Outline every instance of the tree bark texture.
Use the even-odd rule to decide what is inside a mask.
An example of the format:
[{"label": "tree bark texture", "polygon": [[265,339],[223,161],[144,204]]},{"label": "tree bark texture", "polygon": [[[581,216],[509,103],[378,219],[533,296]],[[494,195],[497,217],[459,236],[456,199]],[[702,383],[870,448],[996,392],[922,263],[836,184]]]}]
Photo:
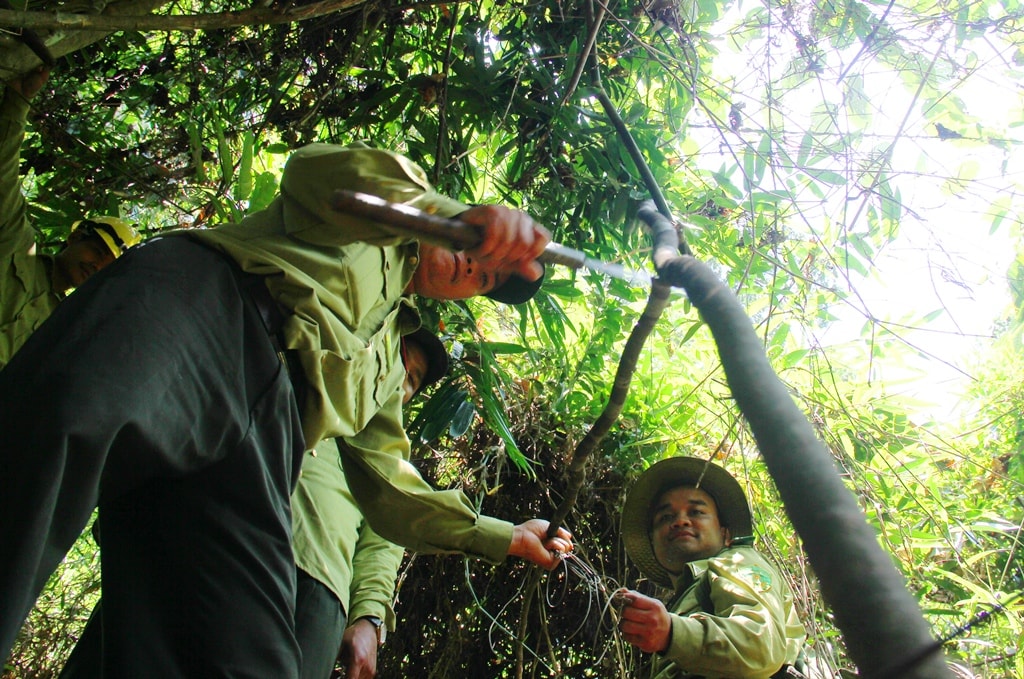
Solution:
[{"label": "tree bark texture", "polygon": [[888,554],[883,551],[852,494],[842,482],[830,454],[769,363],[761,342],[738,300],[709,267],[689,256],[678,256],[658,264],[659,277],[667,283],[683,287],[713,333],[732,394],[750,426],[791,521],[803,541],[826,601],[830,604],[852,660],[859,666],[860,676],[875,679],[936,679],[953,676],[931,635],[930,628]]}]

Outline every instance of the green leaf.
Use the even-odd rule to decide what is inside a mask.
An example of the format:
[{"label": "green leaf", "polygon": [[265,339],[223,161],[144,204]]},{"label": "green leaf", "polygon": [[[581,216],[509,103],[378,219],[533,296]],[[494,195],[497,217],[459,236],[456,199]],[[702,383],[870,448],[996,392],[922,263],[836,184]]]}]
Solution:
[{"label": "green leaf", "polygon": [[522,354],[529,350],[521,345],[504,342],[467,342],[465,346],[468,348],[476,348],[478,351],[485,350],[493,355],[510,354]]},{"label": "green leaf", "polygon": [[469,400],[465,400],[459,406],[452,419],[449,429],[449,436],[453,439],[459,438],[466,434],[471,424],[476,413],[476,409]]},{"label": "green leaf", "polygon": [[803,170],[816,180],[832,186],[844,186],[847,182],[846,178],[834,171],[808,167]]},{"label": "green leaf", "polygon": [[250,195],[249,200],[249,212],[251,213],[266,208],[278,194],[278,176],[271,172],[262,172],[256,176],[253,190]]},{"label": "green leaf", "polygon": [[410,437],[426,443],[432,442],[443,432],[447,429],[464,404],[468,402],[468,392],[462,389],[457,388],[454,384],[448,383],[439,388],[430,399],[426,402],[416,418],[407,427]]},{"label": "green leaf", "polygon": [[243,135],[243,140],[242,153],[235,193],[235,197],[240,200],[247,200],[251,195],[253,188],[253,181],[252,168],[254,149],[254,134],[250,131],[246,131]]},{"label": "green leaf", "polygon": [[484,418],[488,426],[499,435],[506,447],[506,453],[515,465],[532,478],[536,475],[530,462],[520,450],[510,429],[505,410],[493,393],[489,391],[482,391],[480,395],[484,408]]},{"label": "green leaf", "polygon": [[190,142],[190,151],[192,160],[192,164],[197,181],[202,182],[206,182],[206,176],[203,158],[204,148],[200,124],[191,120],[187,122],[186,126]]},{"label": "green leaf", "polygon": [[815,143],[815,138],[810,132],[806,132],[803,136],[798,150],[797,161],[797,165],[801,167],[806,166],[808,162],[808,158]]},{"label": "green leaf", "polygon": [[218,158],[221,171],[221,177],[222,181],[225,185],[230,183],[234,175],[234,159],[225,136],[223,124],[220,117],[215,116],[212,120],[217,142]]}]

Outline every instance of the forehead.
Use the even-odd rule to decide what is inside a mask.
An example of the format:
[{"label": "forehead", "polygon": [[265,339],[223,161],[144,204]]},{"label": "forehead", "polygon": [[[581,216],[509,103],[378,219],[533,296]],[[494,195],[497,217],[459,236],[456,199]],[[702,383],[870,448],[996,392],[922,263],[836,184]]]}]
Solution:
[{"label": "forehead", "polygon": [[705,491],[691,486],[676,486],[660,493],[655,500],[652,513],[667,507],[677,508],[685,506],[702,506],[707,508],[717,515],[717,506],[713,497]]},{"label": "forehead", "polygon": [[74,253],[89,253],[98,258],[108,257],[113,258],[113,254],[102,239],[97,235],[90,233],[84,233],[74,238],[69,238],[66,249]]}]

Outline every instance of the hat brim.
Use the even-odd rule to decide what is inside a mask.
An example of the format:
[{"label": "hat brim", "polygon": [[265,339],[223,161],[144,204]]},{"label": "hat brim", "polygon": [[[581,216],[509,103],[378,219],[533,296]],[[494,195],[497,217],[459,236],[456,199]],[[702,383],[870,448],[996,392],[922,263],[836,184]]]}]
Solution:
[{"label": "hat brim", "polygon": [[542,274],[536,281],[529,281],[519,275],[513,274],[500,286],[484,294],[489,298],[501,303],[513,305],[524,303],[533,298],[543,283],[546,273],[546,267],[542,264]]},{"label": "hat brim", "polygon": [[692,486],[707,492],[715,500],[720,524],[729,528],[733,540],[752,536],[752,517],[746,497],[738,481],[722,467],[703,459],[691,457],[674,457],[657,462],[641,474],[630,490],[623,508],[620,530],[627,553],[631,559],[649,579],[662,586],[671,587],[673,576],[656,558],[650,536],[650,515],[653,503],[667,490],[681,486]]}]

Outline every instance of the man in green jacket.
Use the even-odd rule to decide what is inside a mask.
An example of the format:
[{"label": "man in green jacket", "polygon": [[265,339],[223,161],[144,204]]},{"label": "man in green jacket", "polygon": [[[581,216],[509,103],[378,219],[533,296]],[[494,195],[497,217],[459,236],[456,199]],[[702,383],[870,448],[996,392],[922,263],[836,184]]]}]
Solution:
[{"label": "man in green jacket", "polygon": [[8,81],[0,107],[0,369],[4,366],[15,352],[53,311],[69,290],[80,285],[94,273],[108,265],[126,249],[140,241],[139,233],[122,219],[103,216],[77,222],[73,227],[64,248],[55,256],[35,254],[35,233],[27,217],[27,205],[23,195],[19,171],[20,155],[30,101],[47,80],[49,70],[41,68]]},{"label": "man in green jacket", "polygon": [[[335,440],[326,440],[305,456],[297,488],[292,495],[293,539],[298,579],[297,585],[296,634],[302,653],[301,678],[306,679],[329,679],[337,659],[342,661],[346,679],[370,679],[376,675],[377,651],[388,631],[395,630],[395,616],[391,605],[398,570],[405,549],[379,537],[365,521],[340,470],[340,455]],[[443,345],[436,335],[422,327],[402,338],[402,357],[406,375],[403,387],[403,406],[417,393],[440,380],[448,371],[448,357]]]},{"label": "man in green jacket", "polygon": [[628,555],[652,582],[672,590],[668,605],[629,589],[616,592],[616,601],[622,604],[619,627],[624,639],[646,653],[654,653],[652,676],[658,679],[679,679],[685,677],[760,679],[801,675],[792,673],[807,635],[796,613],[790,588],[772,564],[752,547],[753,535],[750,509],[741,486],[725,469],[699,458],[678,457],[659,461],[643,473],[629,492],[623,511],[621,531]]},{"label": "man in green jacket", "polygon": [[[536,259],[550,236],[524,213],[499,206],[467,207],[433,192],[422,169],[401,155],[380,151],[313,144],[295,152],[286,165],[278,197],[265,209],[235,224],[152,239],[121,258],[65,300],[0,372],[0,427],[7,447],[0,459],[0,494],[15,511],[0,513],[0,653],[7,653],[20,624],[49,575],[99,504],[103,559],[103,669],[119,676],[298,676],[299,653],[294,634],[295,580],[288,501],[308,442],[337,437],[345,477],[369,524],[382,536],[417,552],[461,552],[497,563],[514,554],[550,569],[572,545],[567,530],[546,541],[547,522],[535,519],[516,524],[485,516],[459,491],[433,491],[408,462],[409,444],[402,427],[400,338],[420,323],[402,314],[408,293],[452,300],[501,289],[513,273],[530,283],[543,273]],[[455,253],[391,235],[386,226],[334,212],[331,195],[341,187],[462,219],[480,229],[483,241],[474,251]]]},{"label": "man in green jacket", "polygon": [[[344,664],[346,679],[370,679],[376,675],[377,652],[387,632],[395,630],[395,616],[391,604],[404,549],[378,536],[365,521],[339,469],[340,465],[337,444],[330,438],[305,456],[297,488],[292,495],[294,540],[297,572],[296,635],[302,655],[301,678],[329,679],[338,659]],[[448,356],[439,337],[422,327],[402,339],[402,361],[407,374],[403,386],[403,404],[407,404],[417,393],[441,379],[448,370]],[[102,607],[98,603],[62,671],[60,679],[85,679],[102,677]]]}]

